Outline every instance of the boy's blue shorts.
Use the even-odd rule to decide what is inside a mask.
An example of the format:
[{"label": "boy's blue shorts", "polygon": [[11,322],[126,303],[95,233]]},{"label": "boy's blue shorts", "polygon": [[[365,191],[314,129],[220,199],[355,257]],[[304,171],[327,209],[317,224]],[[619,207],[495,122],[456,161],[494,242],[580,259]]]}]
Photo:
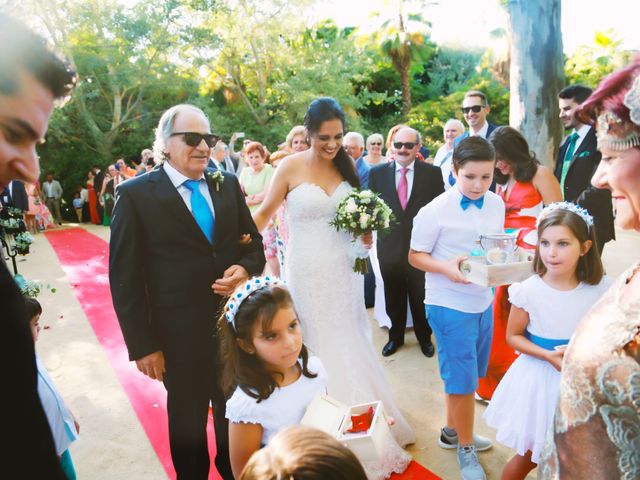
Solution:
[{"label": "boy's blue shorts", "polygon": [[440,375],[445,384],[445,394],[466,394],[473,393],[478,385],[478,378],[486,375],[492,340],[493,328],[493,313],[491,304],[484,312],[476,313],[468,313],[441,306],[426,305],[426,313],[428,321],[436,338]]}]

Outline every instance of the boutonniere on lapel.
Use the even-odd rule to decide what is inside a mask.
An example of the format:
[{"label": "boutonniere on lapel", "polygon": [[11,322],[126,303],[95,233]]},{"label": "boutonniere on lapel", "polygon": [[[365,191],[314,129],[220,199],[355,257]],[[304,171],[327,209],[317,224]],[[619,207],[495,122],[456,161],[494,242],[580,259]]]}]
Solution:
[{"label": "boutonniere on lapel", "polygon": [[590,152],[589,151],[585,151],[581,153],[578,157],[578,158],[582,158],[590,155]]},{"label": "boutonniere on lapel", "polygon": [[207,170],[206,175],[211,182],[213,182],[216,191],[219,191],[220,187],[224,181],[224,177],[221,171],[217,170],[215,171],[208,171]]}]

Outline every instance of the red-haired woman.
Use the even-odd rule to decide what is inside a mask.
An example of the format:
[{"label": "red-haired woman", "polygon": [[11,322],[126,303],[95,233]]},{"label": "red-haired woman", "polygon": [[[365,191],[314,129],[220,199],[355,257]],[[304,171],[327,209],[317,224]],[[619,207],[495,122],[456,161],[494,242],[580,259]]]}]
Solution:
[{"label": "red-haired woman", "polygon": [[[589,478],[610,479],[640,479],[640,262],[623,274],[580,323],[564,355],[559,401],[552,440],[546,446],[540,466],[540,478],[579,479]],[[582,105],[578,113],[581,122],[595,124],[598,143],[602,158],[592,180],[594,187],[610,189],[616,208],[616,225],[624,229],[640,231],[640,55],[632,64],[608,76]]]},{"label": "red-haired woman", "polygon": [[264,199],[271,179],[273,175],[273,167],[266,162],[269,156],[267,149],[260,142],[251,142],[245,150],[245,154],[247,162],[247,167],[241,173],[239,179],[241,185],[246,196],[246,202],[249,208],[252,213],[256,211]]},{"label": "red-haired woman", "polygon": [[[267,162],[269,158],[269,153],[265,147],[259,142],[250,142],[245,149],[245,158],[248,165],[240,173],[239,180],[242,188],[246,196],[246,202],[251,212],[255,212],[260,206],[265,197],[269,187],[274,170],[272,166]],[[263,241],[267,263],[272,274],[279,275],[280,271],[279,264],[277,257],[277,248],[274,228],[271,221],[263,232]]]}]

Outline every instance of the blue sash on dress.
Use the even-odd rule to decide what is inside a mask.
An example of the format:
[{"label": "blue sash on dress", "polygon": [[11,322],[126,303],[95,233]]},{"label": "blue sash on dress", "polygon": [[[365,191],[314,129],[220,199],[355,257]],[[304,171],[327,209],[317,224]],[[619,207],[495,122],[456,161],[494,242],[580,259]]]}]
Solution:
[{"label": "blue sash on dress", "polygon": [[554,350],[556,346],[565,345],[569,344],[569,339],[552,339],[538,336],[534,335],[527,331],[525,331],[525,336],[533,343],[547,350]]}]

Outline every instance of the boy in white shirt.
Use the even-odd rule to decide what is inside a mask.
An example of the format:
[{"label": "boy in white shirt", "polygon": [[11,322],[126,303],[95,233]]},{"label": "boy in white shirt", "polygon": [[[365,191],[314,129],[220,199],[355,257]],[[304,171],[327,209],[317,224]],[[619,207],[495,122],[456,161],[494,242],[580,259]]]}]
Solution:
[{"label": "boy in white shirt", "polygon": [[486,478],[476,454],[491,447],[490,441],[473,433],[474,411],[474,395],[479,377],[485,377],[491,345],[493,326],[492,306],[493,296],[492,289],[468,283],[458,266],[474,250],[479,248],[479,235],[502,233],[506,209],[501,198],[488,190],[492,183],[495,164],[495,151],[491,144],[483,138],[475,136],[463,139],[455,148],[453,154],[453,171],[456,178],[456,185],[421,209],[415,218],[412,233],[409,261],[412,266],[426,272],[425,289],[425,302],[428,320],[436,337],[440,374],[445,384],[447,424],[441,431],[439,445],[444,448],[457,448],[462,477],[466,480],[481,480]]}]

